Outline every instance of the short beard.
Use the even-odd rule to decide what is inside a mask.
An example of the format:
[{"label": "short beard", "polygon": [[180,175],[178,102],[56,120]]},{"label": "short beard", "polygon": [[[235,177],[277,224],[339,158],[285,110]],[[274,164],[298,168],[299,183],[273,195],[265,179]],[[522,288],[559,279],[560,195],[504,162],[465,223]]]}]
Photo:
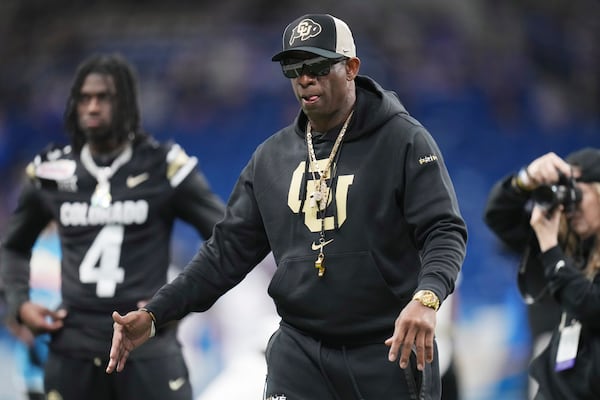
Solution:
[{"label": "short beard", "polygon": [[116,132],[112,127],[100,127],[91,129],[87,129],[83,131],[86,141],[92,145],[96,149],[103,152],[109,152],[119,145],[123,142],[123,137]]},{"label": "short beard", "polygon": [[87,142],[89,142],[97,144],[109,141],[115,136],[112,129],[109,127],[103,126],[101,127],[82,130],[85,136]]}]

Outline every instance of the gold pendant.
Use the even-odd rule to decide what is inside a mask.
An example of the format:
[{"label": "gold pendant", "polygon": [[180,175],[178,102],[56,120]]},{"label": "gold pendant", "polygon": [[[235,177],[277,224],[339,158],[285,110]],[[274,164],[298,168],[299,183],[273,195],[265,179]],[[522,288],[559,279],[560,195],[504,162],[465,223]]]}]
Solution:
[{"label": "gold pendant", "polygon": [[315,262],[315,268],[319,269],[318,270],[318,276],[321,277],[324,275],[325,269],[324,265],[323,264],[324,259],[324,255],[321,251],[318,256],[316,261]]},{"label": "gold pendant", "polygon": [[322,198],[322,196],[321,192],[317,191],[315,191],[311,193],[309,197],[310,198],[310,202],[309,204],[311,208],[315,208],[320,202]]},{"label": "gold pendant", "polygon": [[91,198],[91,205],[95,207],[107,208],[111,205],[112,197],[110,191],[110,185],[107,181],[106,183],[99,183],[96,187],[96,189]]},{"label": "gold pendant", "polygon": [[323,211],[327,208],[328,192],[329,188],[325,182],[322,182],[319,188],[320,192],[319,207],[321,211]]}]

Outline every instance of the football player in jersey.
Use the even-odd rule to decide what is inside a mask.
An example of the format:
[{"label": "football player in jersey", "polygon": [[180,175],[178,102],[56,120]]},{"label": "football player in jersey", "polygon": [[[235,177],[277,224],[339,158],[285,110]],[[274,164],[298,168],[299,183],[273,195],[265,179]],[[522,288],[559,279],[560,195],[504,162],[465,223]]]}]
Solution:
[{"label": "football player in jersey", "polygon": [[359,73],[360,64],[351,31],[343,21],[328,14],[310,14],[296,19],[283,31],[283,50],[272,58],[279,63],[301,107],[294,121],[260,144],[242,173],[230,196],[225,217],[215,227],[213,235],[176,279],[161,288],[143,310],[112,314],[115,322],[108,372],[123,371],[128,358],[143,343],[152,343],[153,330],[192,312],[207,310],[218,298],[242,280],[271,251],[277,267],[268,289],[282,321],[266,347],[267,375],[263,396],[264,400],[285,399],[351,400],[366,399],[440,399],[441,384],[435,337],[436,311],[453,289],[465,255],[467,231],[442,154],[429,132],[407,112],[396,94],[381,87],[376,81]]},{"label": "football player in jersey", "polygon": [[[35,333],[51,332],[49,357],[45,365],[45,391],[49,399],[80,400],[99,399],[153,399],[192,400],[192,390],[177,334],[177,324],[161,325],[152,344],[131,354],[133,367],[123,374],[107,375],[104,368],[113,330],[111,311],[142,307],[166,281],[170,261],[170,243],[175,220],[180,219],[194,226],[204,239],[211,237],[213,226],[224,216],[224,205],[197,167],[197,161],[176,144],[159,143],[142,130],[137,99],[136,77],[130,65],[119,55],[96,55],[84,61],[77,70],[65,110],[65,124],[72,143],[65,147],[50,147],[35,157],[26,170],[28,179],[23,188],[16,209],[9,219],[0,259],[9,312]],[[61,289],[62,303],[58,310],[50,310],[31,301],[29,295],[29,262],[32,248],[39,234],[52,221],[56,221],[61,245]]]}]

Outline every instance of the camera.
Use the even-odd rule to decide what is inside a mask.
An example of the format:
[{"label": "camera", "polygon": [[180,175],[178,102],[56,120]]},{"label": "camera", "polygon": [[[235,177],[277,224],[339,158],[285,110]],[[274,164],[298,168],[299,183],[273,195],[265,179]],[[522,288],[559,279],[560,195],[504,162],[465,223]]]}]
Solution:
[{"label": "camera", "polygon": [[565,212],[569,212],[574,211],[576,207],[582,200],[582,192],[576,185],[574,178],[560,174],[559,182],[557,184],[549,185],[542,185],[532,191],[532,200],[538,205],[544,208],[549,215],[560,205],[563,205]]}]

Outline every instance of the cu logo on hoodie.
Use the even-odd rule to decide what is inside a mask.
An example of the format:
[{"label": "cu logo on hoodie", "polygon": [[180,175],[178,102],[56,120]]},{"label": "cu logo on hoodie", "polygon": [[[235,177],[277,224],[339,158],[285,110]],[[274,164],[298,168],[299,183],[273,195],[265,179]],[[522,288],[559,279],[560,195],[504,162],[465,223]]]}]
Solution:
[{"label": "cu logo on hoodie", "polygon": [[289,41],[289,45],[292,46],[295,40],[298,39],[304,41],[317,36],[321,33],[322,29],[321,25],[317,23],[310,19],[303,19],[293,30]]},{"label": "cu logo on hoodie", "polygon": [[[310,197],[310,193],[316,192],[319,181],[314,179],[308,179],[303,186],[303,181],[306,177],[305,170],[306,166],[306,162],[302,161],[294,171],[292,177],[288,194],[288,206],[295,214],[304,213],[304,222],[311,232],[320,232],[323,221],[325,230],[334,230],[336,226],[341,227],[347,218],[347,200],[350,186],[352,185],[354,179],[354,175],[339,175],[335,177],[335,192],[331,187],[331,182],[327,182],[329,192],[326,197],[327,201],[326,209],[328,215],[324,217],[324,222],[317,211],[320,207],[311,207],[310,202],[306,200]],[[319,168],[325,168],[328,159],[317,160],[319,164]],[[329,207],[334,201],[336,210],[330,210],[334,207]],[[311,166],[308,176],[311,177],[313,171]],[[328,171],[325,175],[329,176],[332,171]],[[302,187],[305,187],[305,192],[301,193]]]}]

